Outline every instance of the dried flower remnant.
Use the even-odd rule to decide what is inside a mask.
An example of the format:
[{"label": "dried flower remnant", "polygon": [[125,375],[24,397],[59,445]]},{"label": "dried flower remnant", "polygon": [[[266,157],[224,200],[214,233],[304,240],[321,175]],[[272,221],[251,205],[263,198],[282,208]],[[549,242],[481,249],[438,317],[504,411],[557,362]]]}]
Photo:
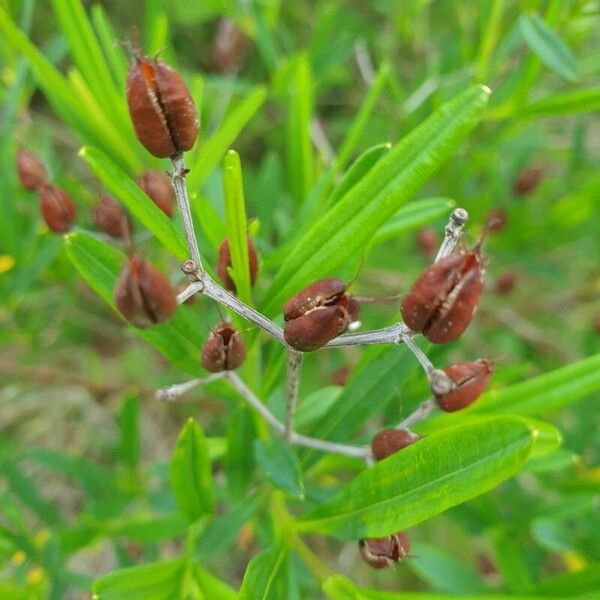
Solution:
[{"label": "dried flower remnant", "polygon": [[211,372],[218,372],[237,369],[244,361],[246,354],[246,347],[244,342],[237,331],[228,322],[223,322],[211,332],[209,338],[203,346],[201,353],[201,363],[204,368]]},{"label": "dried flower remnant", "polygon": [[197,111],[190,93],[181,76],[165,63],[160,60],[137,56],[129,71],[127,81],[127,100],[130,116],[138,139],[150,153],[159,158],[167,158],[191,149],[196,141],[199,129],[199,121]]},{"label": "dried flower remnant", "polygon": [[286,322],[284,328],[284,337],[288,344],[297,350],[304,351],[316,350],[345,331],[350,323],[358,319],[359,309],[359,303],[347,293],[345,283],[339,279],[331,278],[316,281],[291,298],[284,306],[284,318]]},{"label": "dried flower remnant", "polygon": [[175,192],[169,177],[164,173],[153,170],[148,170],[137,179],[138,185],[149,197],[167,216],[171,218],[174,212],[176,201]]},{"label": "dried flower remnant", "polygon": [[535,191],[543,178],[544,170],[540,167],[528,167],[519,173],[513,182],[512,189],[514,195],[520,197],[525,196]]},{"label": "dried flower remnant", "polygon": [[36,190],[42,187],[48,183],[46,170],[39,157],[35,154],[23,148],[19,148],[17,152],[16,161],[17,174],[20,182],[23,187],[29,190]]},{"label": "dried flower remnant", "polygon": [[[219,247],[217,263],[217,274],[225,288],[235,293],[236,287],[234,282],[229,275],[228,270],[232,265],[230,248],[228,240],[226,238]],[[255,284],[258,273],[258,258],[256,248],[251,238],[247,237],[250,278],[251,285]]]},{"label": "dried flower remnant", "polygon": [[387,457],[421,439],[422,437],[406,429],[387,429],[381,431],[373,437],[371,444],[371,448],[373,456],[376,460],[381,460]]},{"label": "dried flower remnant", "polygon": [[370,538],[359,541],[359,549],[361,556],[366,563],[373,568],[378,569],[382,569],[394,565],[402,560],[408,555],[410,546],[408,535],[404,532],[400,532],[381,538]]},{"label": "dried flower remnant", "polygon": [[113,237],[123,239],[128,239],[132,231],[131,221],[122,206],[113,198],[105,195],[104,195],[92,206],[92,219],[95,224],[100,230]]},{"label": "dried flower remnant", "polygon": [[57,233],[66,233],[71,229],[76,219],[77,211],[75,204],[66,192],[57,186],[52,184],[46,184],[38,190],[41,213],[49,229]]},{"label": "dried flower remnant", "polygon": [[128,321],[139,328],[146,328],[169,320],[174,314],[177,308],[177,303],[175,291],[166,277],[146,260],[138,255],[130,256],[117,281],[114,291],[114,301],[117,308]]},{"label": "dried flower remnant", "polygon": [[436,395],[436,400],[439,407],[446,412],[454,412],[465,408],[477,400],[485,390],[488,384],[493,371],[493,366],[490,360],[480,359],[475,361],[455,364],[443,370],[449,377],[455,385],[455,388],[446,394]]}]

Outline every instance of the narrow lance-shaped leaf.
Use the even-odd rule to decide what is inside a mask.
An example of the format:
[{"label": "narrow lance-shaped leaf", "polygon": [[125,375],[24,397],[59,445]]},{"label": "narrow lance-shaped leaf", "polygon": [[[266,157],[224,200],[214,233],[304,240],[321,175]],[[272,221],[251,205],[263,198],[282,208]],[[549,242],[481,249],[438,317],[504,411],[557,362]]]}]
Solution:
[{"label": "narrow lance-shaped leaf", "polygon": [[532,450],[536,433],[524,420],[516,417],[496,417],[447,429],[430,435],[382,461],[360,474],[331,500],[316,508],[298,523],[299,530],[326,533],[341,539],[355,539],[384,536],[412,526],[491,489],[515,473],[524,465]]},{"label": "narrow lance-shaped leaf", "polygon": [[268,600],[276,598],[287,598],[287,551],[282,547],[275,547],[264,551],[253,558],[248,565],[239,594],[239,600]]},{"label": "narrow lance-shaped leaf", "polygon": [[305,284],[331,273],[363,249],[380,226],[402,206],[449,156],[472,129],[486,107],[489,90],[482,86],[474,86],[443,106],[405,138],[393,147],[388,154],[373,167],[360,183],[352,188],[303,236],[280,269],[266,295],[268,299],[264,311],[269,314],[279,311],[285,300]]},{"label": "narrow lance-shaped leaf", "polygon": [[296,455],[289,445],[279,438],[274,438],[268,441],[257,439],[254,443],[254,449],[257,463],[259,467],[268,479],[276,486],[293,497],[300,498],[304,498],[304,488],[300,464]]}]

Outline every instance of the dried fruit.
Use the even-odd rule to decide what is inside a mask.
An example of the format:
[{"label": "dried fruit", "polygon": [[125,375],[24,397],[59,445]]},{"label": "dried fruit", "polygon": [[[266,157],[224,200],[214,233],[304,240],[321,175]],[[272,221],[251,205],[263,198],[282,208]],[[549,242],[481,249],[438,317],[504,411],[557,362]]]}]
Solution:
[{"label": "dried fruit", "polygon": [[92,208],[92,220],[99,229],[111,236],[117,238],[127,239],[130,235],[132,231],[132,226],[127,214],[121,205],[113,198],[104,194]]},{"label": "dried fruit", "polygon": [[479,243],[473,250],[445,257],[427,268],[417,280],[401,305],[401,312],[406,325],[415,332],[421,332],[431,343],[444,344],[455,340],[466,330],[476,310],[483,284],[484,267]]},{"label": "dried fruit", "polygon": [[232,19],[222,18],[219,22],[212,48],[212,58],[215,68],[222,73],[235,73],[247,55],[250,48],[250,40]]},{"label": "dried fruit", "polygon": [[291,298],[284,306],[284,318],[286,322],[284,328],[284,336],[288,344],[297,350],[306,351],[316,350],[345,331],[350,323],[357,319],[359,311],[359,305],[357,301],[346,293],[346,286],[342,280],[331,278],[316,281]]},{"label": "dried fruit", "polygon": [[493,371],[493,366],[490,360],[481,359],[474,361],[455,364],[443,370],[456,386],[452,391],[442,395],[436,395],[436,400],[439,407],[446,412],[454,412],[462,409],[468,406],[478,399],[486,388]]},{"label": "dried fruit", "polygon": [[507,222],[507,216],[506,211],[502,208],[496,208],[488,213],[486,220],[486,231],[490,233],[497,233],[505,229]]},{"label": "dried fruit", "polygon": [[199,119],[192,97],[182,78],[164,62],[146,57],[137,57],[129,71],[127,81],[127,100],[130,116],[138,139],[150,153],[159,158],[169,157],[192,148],[196,140],[199,128]]},{"label": "dried fruit", "polygon": [[76,206],[66,192],[57,186],[52,184],[46,184],[38,190],[40,202],[40,209],[47,226],[53,231],[59,233],[64,233],[69,231],[73,225],[77,214]]},{"label": "dried fruit", "polygon": [[524,196],[534,192],[542,179],[544,171],[541,167],[530,167],[521,171],[517,176],[513,183],[512,189],[514,196]]},{"label": "dried fruit", "polygon": [[494,289],[495,293],[503,296],[511,294],[514,290],[516,283],[517,278],[513,272],[507,272],[498,277],[495,282]]},{"label": "dried fruit", "polygon": [[400,532],[381,538],[370,538],[359,541],[359,549],[363,560],[373,568],[380,569],[391,566],[399,562],[407,556],[410,548],[408,535],[404,532]]},{"label": "dried fruit", "polygon": [[376,460],[381,460],[387,457],[421,439],[419,435],[404,429],[386,429],[375,435],[371,443],[371,448],[373,456]]},{"label": "dried fruit", "polygon": [[239,367],[244,361],[246,354],[246,346],[243,340],[230,323],[224,322],[212,331],[208,339],[203,346],[201,353],[201,363],[204,368],[211,372],[219,372],[227,370],[233,370]]},{"label": "dried fruit", "polygon": [[114,291],[114,303],[123,316],[136,327],[145,328],[167,321],[172,317],[177,308],[177,303],[175,291],[166,277],[146,260],[137,255],[131,255],[125,265],[117,281]]},{"label": "dried fruit", "polygon": [[173,216],[176,200],[175,191],[168,176],[164,173],[153,170],[148,170],[137,179],[138,185],[163,212],[170,218]]},{"label": "dried fruit", "polygon": [[37,155],[20,147],[17,152],[16,160],[17,174],[20,182],[23,187],[29,190],[35,190],[40,188],[48,182],[45,167]]},{"label": "dried fruit", "polygon": [[[226,238],[221,244],[218,251],[217,274],[225,288],[235,293],[236,289],[235,284],[228,273],[228,268],[232,266],[229,242]],[[254,286],[258,272],[258,260],[256,248],[251,238],[247,238],[250,275],[250,283]]]},{"label": "dried fruit", "polygon": [[417,231],[416,238],[416,243],[419,250],[427,256],[433,255],[439,245],[438,236],[434,230],[428,226]]}]

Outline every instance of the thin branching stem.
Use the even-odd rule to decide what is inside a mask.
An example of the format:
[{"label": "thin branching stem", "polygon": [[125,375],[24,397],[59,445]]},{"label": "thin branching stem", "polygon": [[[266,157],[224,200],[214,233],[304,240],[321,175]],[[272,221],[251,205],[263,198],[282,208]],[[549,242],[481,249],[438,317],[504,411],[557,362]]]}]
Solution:
[{"label": "thin branching stem", "polygon": [[298,398],[300,376],[303,354],[295,349],[289,349],[287,356],[287,398],[286,415],[285,432],[284,437],[288,442],[291,438],[293,430],[294,419]]}]

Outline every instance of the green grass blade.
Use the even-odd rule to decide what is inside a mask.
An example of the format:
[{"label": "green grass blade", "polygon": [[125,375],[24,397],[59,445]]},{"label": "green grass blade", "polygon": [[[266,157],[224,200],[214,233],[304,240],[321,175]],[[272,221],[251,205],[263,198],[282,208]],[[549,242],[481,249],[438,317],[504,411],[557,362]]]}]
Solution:
[{"label": "green grass blade", "polygon": [[115,32],[107,17],[103,7],[98,4],[94,4],[91,10],[91,18],[95,31],[109,67],[117,90],[124,94],[128,69],[126,57],[119,43]]},{"label": "green grass blade", "polygon": [[508,116],[539,117],[562,116],[567,114],[590,113],[600,111],[600,87],[593,88],[564,93],[541,99],[525,106],[517,110],[515,114]]},{"label": "green grass blade", "polygon": [[238,596],[239,600],[268,600],[276,598],[288,598],[288,590],[287,562],[288,555],[287,550],[282,546],[268,549],[255,556],[248,564]]}]

